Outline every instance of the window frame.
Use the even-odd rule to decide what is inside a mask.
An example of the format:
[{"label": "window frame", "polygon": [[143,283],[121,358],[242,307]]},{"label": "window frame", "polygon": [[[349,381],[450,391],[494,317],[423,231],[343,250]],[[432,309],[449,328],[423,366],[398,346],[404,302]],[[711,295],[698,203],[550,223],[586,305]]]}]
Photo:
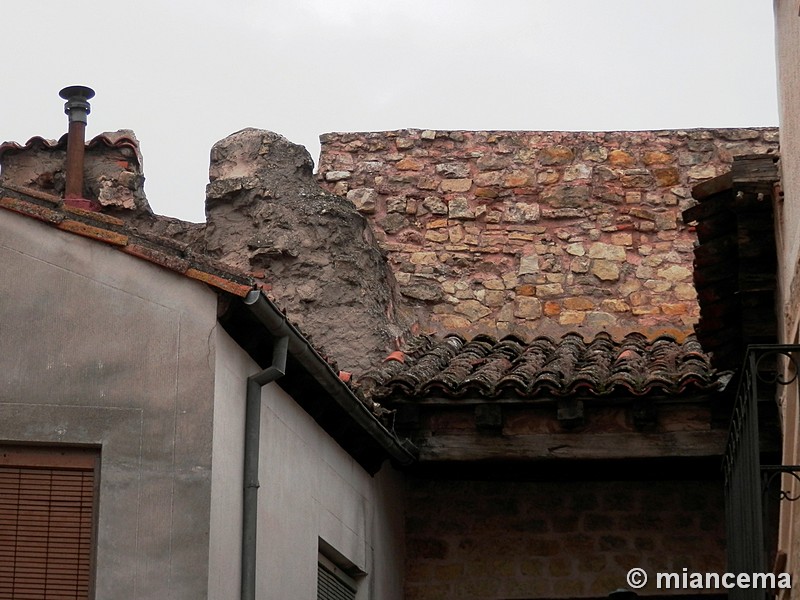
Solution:
[{"label": "window frame", "polygon": [[[322,575],[323,571],[327,572],[333,580],[347,590],[342,592],[346,594],[347,600],[354,600],[358,597],[359,587],[356,577],[362,575],[355,566],[351,565],[348,568],[337,563],[324,553],[321,548],[318,554],[317,587],[317,600],[326,600],[330,597],[320,595],[322,592]],[[333,596],[333,600],[345,600],[340,596]],[[324,546],[321,542],[320,546]]]},{"label": "window frame", "polygon": [[[76,598],[94,599],[95,591],[95,571],[97,547],[97,530],[100,472],[100,449],[94,446],[38,445],[21,445],[0,441],[0,469],[10,474],[17,468],[21,476],[24,470],[29,474],[33,471],[48,471],[53,474],[77,471],[91,474],[91,486],[89,494],[81,493],[81,503],[90,495],[91,506],[88,561],[86,569],[87,587],[86,595],[76,593]],[[52,497],[47,511],[52,510]],[[14,529],[14,536],[19,535],[19,529]],[[15,593],[11,587],[11,598],[15,598]],[[48,524],[51,518],[48,511]],[[15,518],[19,518],[18,511]]]}]

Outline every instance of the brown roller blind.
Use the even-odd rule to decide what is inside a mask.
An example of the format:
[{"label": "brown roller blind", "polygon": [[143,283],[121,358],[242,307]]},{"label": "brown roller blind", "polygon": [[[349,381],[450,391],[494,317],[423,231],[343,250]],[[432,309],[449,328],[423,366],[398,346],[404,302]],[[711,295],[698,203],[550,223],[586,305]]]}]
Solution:
[{"label": "brown roller blind", "polygon": [[57,449],[21,449],[0,445],[0,600],[35,600],[89,599],[91,584],[95,486],[97,453],[92,451]]}]

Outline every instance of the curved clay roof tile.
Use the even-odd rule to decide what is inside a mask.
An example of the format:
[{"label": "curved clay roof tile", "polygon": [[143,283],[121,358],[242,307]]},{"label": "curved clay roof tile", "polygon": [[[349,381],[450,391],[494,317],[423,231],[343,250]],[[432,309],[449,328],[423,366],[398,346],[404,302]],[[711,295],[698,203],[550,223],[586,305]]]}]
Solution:
[{"label": "curved clay roof tile", "polygon": [[487,399],[504,398],[532,399],[544,396],[555,397],[577,396],[584,397],[636,396],[694,393],[720,389],[720,375],[711,367],[709,358],[697,350],[697,343],[692,336],[680,343],[667,334],[650,341],[637,331],[616,342],[605,332],[588,341],[574,331],[557,340],[541,335],[528,344],[513,335],[497,341],[489,336],[481,335],[469,340],[453,335],[437,340],[427,339],[413,350],[406,350],[407,363],[389,362],[401,368],[385,379],[376,393],[383,398],[403,396],[408,399],[438,397],[457,399],[466,397]]}]

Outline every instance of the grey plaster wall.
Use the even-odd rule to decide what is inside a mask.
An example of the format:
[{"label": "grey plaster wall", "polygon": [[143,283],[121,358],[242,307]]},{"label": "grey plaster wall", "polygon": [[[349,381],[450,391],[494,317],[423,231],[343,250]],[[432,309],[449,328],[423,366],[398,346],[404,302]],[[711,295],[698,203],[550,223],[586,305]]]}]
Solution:
[{"label": "grey plaster wall", "polygon": [[96,572],[96,597],[106,599],[192,599],[207,598],[215,347],[216,295],[206,287],[104,246],[6,211],[0,211],[0,440],[10,443],[89,444],[101,447],[101,459]]},{"label": "grey plaster wall", "polygon": [[[99,244],[5,211],[0,211],[0,442],[96,445],[101,451],[95,598],[109,599],[165,599],[236,598],[239,589],[245,381],[258,367],[216,323],[216,296],[209,288]],[[403,571],[403,481],[387,464],[373,479],[275,383],[263,391],[259,523],[258,599],[315,597],[317,554],[321,539],[362,572],[358,598],[402,599]]]},{"label": "grey plaster wall", "polygon": [[780,129],[781,183],[784,193],[784,201],[777,204],[779,244],[778,252],[781,264],[780,281],[782,292],[782,306],[779,315],[784,321],[783,342],[792,343],[797,339],[800,320],[800,109],[800,22],[796,0],[774,0],[776,49]]},{"label": "grey plaster wall", "polygon": [[[261,600],[316,597],[318,549],[322,540],[364,574],[360,579],[358,599],[401,600],[404,568],[404,486],[401,476],[387,464],[373,479],[291,399],[275,382],[263,389],[260,449],[257,596]],[[231,598],[238,594],[241,526],[241,510],[243,409],[247,376],[257,371],[257,366],[223,331],[217,330],[217,367],[213,459],[213,484],[211,516],[210,597]]]},{"label": "grey plaster wall", "polygon": [[[780,263],[779,280],[781,295],[778,315],[782,319],[781,342],[796,343],[800,340],[800,23],[797,0],[773,0],[775,27],[780,129],[781,183],[784,193],[783,202],[776,202],[778,243],[778,254]],[[785,380],[794,382],[783,388],[783,397],[779,400],[783,413],[783,464],[797,464],[800,459],[800,427],[798,423],[800,388],[791,370]],[[786,569],[795,581],[800,575],[800,507],[793,503],[782,503],[780,519],[778,548],[788,553],[788,563]]]},{"label": "grey plaster wall", "polygon": [[216,364],[214,421],[213,425],[212,498],[210,517],[209,588],[209,598],[236,598],[240,595],[244,444],[246,378],[258,368],[241,354],[241,349],[219,326],[215,333],[218,360]]}]

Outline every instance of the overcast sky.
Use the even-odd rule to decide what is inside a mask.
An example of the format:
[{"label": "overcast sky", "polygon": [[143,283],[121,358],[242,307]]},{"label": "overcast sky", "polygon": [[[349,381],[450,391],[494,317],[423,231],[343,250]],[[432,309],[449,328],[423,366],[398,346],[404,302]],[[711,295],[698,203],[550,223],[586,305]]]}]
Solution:
[{"label": "overcast sky", "polygon": [[142,143],[148,200],[155,212],[202,222],[209,151],[214,142],[246,126],[269,129],[307,147],[317,163],[320,134],[332,131],[368,131],[404,128],[558,130],[615,130],[777,125],[772,4],[769,0],[264,0],[128,0],[34,0],[3,3],[0,20],[5,54],[1,68],[4,91],[0,97],[0,140],[24,142],[35,135],[58,139],[68,127],[58,90],[67,85],[82,84],[96,89],[86,139],[105,131],[132,128]]}]

